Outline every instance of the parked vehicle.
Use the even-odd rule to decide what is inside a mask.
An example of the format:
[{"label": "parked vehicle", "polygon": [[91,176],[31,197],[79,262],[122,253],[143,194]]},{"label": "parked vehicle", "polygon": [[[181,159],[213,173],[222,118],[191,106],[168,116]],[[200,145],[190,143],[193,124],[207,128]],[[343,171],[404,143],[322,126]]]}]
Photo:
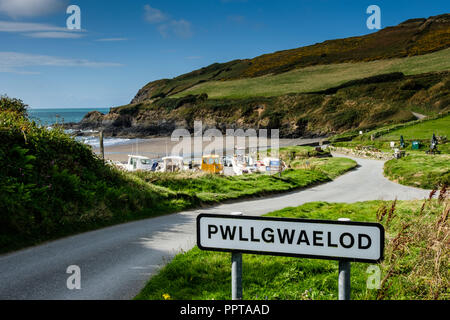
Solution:
[{"label": "parked vehicle", "polygon": [[233,158],[231,157],[226,156],[222,158],[222,162],[224,167],[232,167],[233,165]]},{"label": "parked vehicle", "polygon": [[215,173],[219,173],[223,171],[223,166],[221,163],[219,155],[204,155],[202,158],[201,170],[206,172]]},{"label": "parked vehicle", "polygon": [[128,171],[136,171],[140,170],[147,171],[155,171],[158,164],[158,162],[149,158],[144,156],[134,155],[128,155],[128,160],[127,164],[121,164],[116,162],[115,164],[119,167],[124,169]]},{"label": "parked vehicle", "polygon": [[273,158],[267,157],[262,160],[264,166],[260,167],[259,168],[260,171],[271,172],[279,172],[284,170],[285,166],[285,164],[278,158]]},{"label": "parked vehicle", "polygon": [[187,169],[184,164],[184,160],[182,157],[178,156],[170,156],[162,158],[162,163],[159,171],[164,172],[174,172],[183,171]]}]

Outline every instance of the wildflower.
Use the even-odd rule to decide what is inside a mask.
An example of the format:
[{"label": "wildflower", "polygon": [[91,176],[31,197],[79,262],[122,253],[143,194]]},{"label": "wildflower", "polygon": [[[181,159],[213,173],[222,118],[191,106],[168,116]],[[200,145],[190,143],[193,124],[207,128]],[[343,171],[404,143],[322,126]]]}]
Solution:
[{"label": "wildflower", "polygon": [[166,293],[162,295],[165,301],[166,300],[170,300],[171,298],[169,294]]}]

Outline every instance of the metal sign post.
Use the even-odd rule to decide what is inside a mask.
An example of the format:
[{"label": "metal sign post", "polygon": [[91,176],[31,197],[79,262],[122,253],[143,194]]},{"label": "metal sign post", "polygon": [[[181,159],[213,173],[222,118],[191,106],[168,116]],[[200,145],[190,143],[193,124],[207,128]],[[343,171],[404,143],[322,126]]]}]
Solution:
[{"label": "metal sign post", "polygon": [[[232,300],[242,300],[243,295],[242,288],[242,253],[238,252],[232,252],[231,255],[232,265],[231,274],[232,296]],[[236,216],[242,216],[242,212],[233,212],[235,213],[231,213],[231,215]]]},{"label": "metal sign post", "polygon": [[338,294],[339,300],[350,300],[350,294],[351,290],[350,281],[351,268],[351,264],[350,262],[341,260],[340,262],[339,260],[339,268],[338,289]]},{"label": "metal sign post", "polygon": [[242,300],[243,295],[242,288],[242,254],[233,252],[232,255],[232,269],[231,273],[232,283],[232,300]]},{"label": "metal sign post", "polygon": [[[351,274],[351,263],[348,261],[344,260],[340,260],[339,262],[339,266],[338,289],[338,294],[339,300],[350,300],[351,286],[350,280]],[[337,220],[340,221],[344,221],[342,222],[351,221],[350,219],[346,218],[341,218]]]},{"label": "metal sign post", "polygon": [[232,252],[232,300],[242,299],[242,253],[300,257],[316,259],[339,260],[339,300],[345,300],[350,299],[350,262],[380,263],[383,259],[384,253],[384,227],[378,223],[354,222],[348,219],[336,221],[266,217],[258,217],[242,216],[239,212],[231,215],[201,214],[197,217],[197,244],[200,250]]}]

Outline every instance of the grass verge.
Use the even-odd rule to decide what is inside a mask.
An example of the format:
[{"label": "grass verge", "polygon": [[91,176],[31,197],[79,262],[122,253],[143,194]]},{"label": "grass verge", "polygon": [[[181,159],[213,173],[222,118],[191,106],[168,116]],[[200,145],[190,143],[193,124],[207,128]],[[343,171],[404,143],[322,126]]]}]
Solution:
[{"label": "grass verge", "polygon": [[308,169],[317,170],[325,173],[329,178],[334,179],[339,176],[351,169],[356,168],[356,162],[352,159],[336,157],[337,158],[312,158],[300,160],[296,160],[291,162],[291,167],[298,169]]},{"label": "grass verge", "polygon": [[386,162],[384,168],[384,175],[395,182],[405,185],[427,189],[432,189],[437,187],[440,185],[450,185],[450,155],[419,155],[413,154],[400,159],[394,159]]},{"label": "grass verge", "polygon": [[[289,191],[332,180],[338,176],[356,167],[357,163],[351,159],[339,158],[326,158],[320,159],[310,158],[311,165],[307,166],[302,166],[299,161],[295,162],[295,166],[288,170],[282,172],[281,177],[277,174],[273,175],[260,174],[256,174],[237,176],[222,176],[204,173],[164,173],[142,172],[135,173],[134,175],[143,181],[169,190],[178,194],[183,195],[187,198],[191,198],[201,203],[208,203],[254,196],[259,196],[279,192]],[[303,150],[299,146],[297,150]]]}]

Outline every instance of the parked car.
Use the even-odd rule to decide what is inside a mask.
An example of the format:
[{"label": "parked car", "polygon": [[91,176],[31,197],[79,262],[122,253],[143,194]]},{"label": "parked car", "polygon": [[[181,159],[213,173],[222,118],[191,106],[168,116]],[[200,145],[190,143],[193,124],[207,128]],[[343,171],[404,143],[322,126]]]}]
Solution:
[{"label": "parked car", "polygon": [[222,162],[223,166],[228,167],[232,167],[233,163],[231,162],[233,162],[233,158],[225,156],[225,157],[222,158]]}]

